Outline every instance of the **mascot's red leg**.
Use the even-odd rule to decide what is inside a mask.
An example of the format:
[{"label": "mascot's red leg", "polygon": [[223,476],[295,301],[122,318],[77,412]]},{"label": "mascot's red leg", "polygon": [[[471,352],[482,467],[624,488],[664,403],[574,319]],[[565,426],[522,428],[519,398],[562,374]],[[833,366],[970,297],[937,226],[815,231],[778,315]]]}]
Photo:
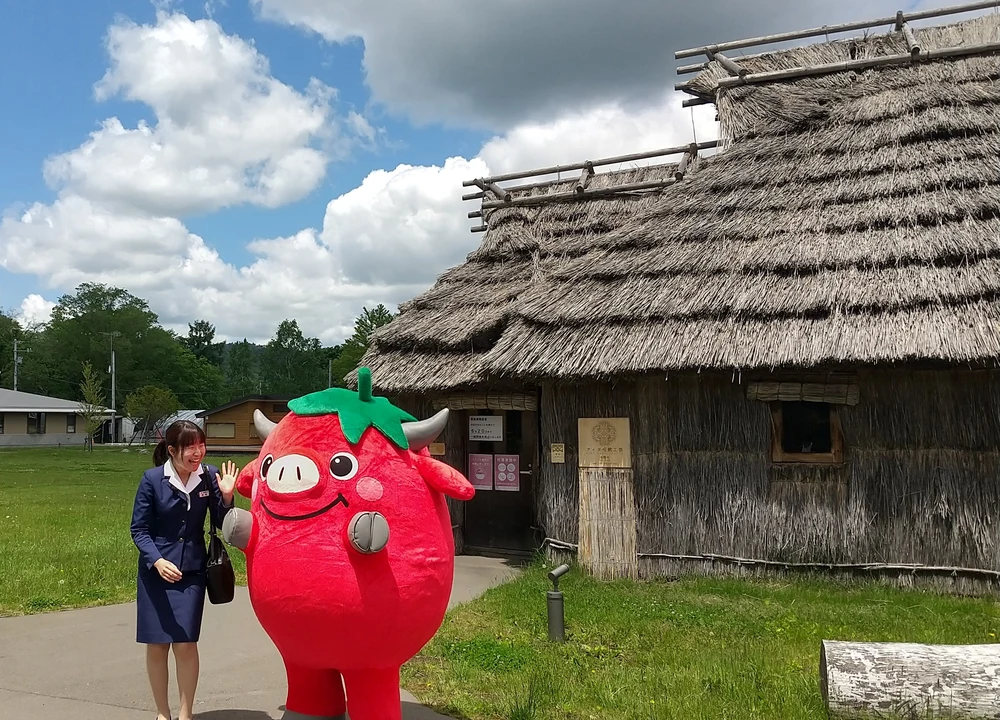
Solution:
[{"label": "mascot's red leg", "polygon": [[318,718],[339,718],[347,712],[344,688],[341,675],[337,670],[319,670],[295,666],[286,662],[286,673],[288,685],[286,710],[301,715]]},{"label": "mascot's red leg", "polygon": [[399,668],[344,671],[344,681],[346,688],[351,720],[401,720],[401,705],[399,688],[400,672]]}]

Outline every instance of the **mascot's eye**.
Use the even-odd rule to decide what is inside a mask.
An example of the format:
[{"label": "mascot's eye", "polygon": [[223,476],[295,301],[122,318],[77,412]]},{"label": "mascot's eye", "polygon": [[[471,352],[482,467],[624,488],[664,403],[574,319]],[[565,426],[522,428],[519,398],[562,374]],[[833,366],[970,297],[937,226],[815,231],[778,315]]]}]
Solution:
[{"label": "mascot's eye", "polygon": [[261,465],[261,476],[266,479],[267,474],[274,460],[272,455],[268,454],[270,455],[266,456]]},{"label": "mascot's eye", "polygon": [[333,476],[338,479],[346,481],[351,479],[357,474],[359,467],[358,461],[351,453],[342,452],[334,455],[330,462],[330,469]]}]

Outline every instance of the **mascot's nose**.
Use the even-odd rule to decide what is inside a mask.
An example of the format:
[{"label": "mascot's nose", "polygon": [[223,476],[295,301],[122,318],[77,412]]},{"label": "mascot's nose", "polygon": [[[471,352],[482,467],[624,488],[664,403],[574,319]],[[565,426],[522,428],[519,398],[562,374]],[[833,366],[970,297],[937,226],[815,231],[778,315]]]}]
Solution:
[{"label": "mascot's nose", "polygon": [[364,554],[373,554],[385,549],[389,539],[389,528],[386,518],[379,512],[362,512],[354,516],[348,527],[349,540],[353,548]]},{"label": "mascot's nose", "polygon": [[265,461],[265,466],[261,466],[267,483],[272,491],[283,494],[299,492],[313,488],[319,483],[320,473],[316,464],[310,458],[296,454],[290,454],[281,457],[269,464]]}]

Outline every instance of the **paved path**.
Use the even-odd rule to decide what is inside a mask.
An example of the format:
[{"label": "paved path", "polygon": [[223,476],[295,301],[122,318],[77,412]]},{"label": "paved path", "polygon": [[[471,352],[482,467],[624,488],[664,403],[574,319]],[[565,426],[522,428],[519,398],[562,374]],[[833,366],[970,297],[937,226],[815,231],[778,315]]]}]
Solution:
[{"label": "paved path", "polygon": [[[134,603],[20,617],[0,619],[0,720],[153,720],[155,713],[145,672],[144,653],[134,640],[135,616]],[[285,695],[285,674],[279,655],[254,616],[245,588],[237,588],[236,600],[224,606],[207,605],[201,641],[201,677],[196,698],[196,720],[275,720],[281,717]],[[504,560],[459,555],[450,606],[466,602],[516,574],[517,568]],[[404,720],[443,720],[441,716],[421,707],[404,691]],[[177,692],[171,660],[171,708],[177,712]]]}]

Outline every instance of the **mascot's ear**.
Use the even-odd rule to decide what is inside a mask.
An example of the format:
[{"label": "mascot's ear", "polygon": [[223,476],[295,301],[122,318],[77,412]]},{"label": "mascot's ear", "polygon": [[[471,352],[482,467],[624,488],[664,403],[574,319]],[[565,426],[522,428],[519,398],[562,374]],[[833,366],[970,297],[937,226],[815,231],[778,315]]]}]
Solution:
[{"label": "mascot's ear", "polygon": [[237,477],[235,488],[238,493],[244,497],[250,498],[252,493],[253,482],[257,467],[259,467],[260,459],[256,458],[253,462],[244,467]]},{"label": "mascot's ear", "polygon": [[413,452],[414,464],[418,472],[428,485],[437,491],[456,499],[467,501],[474,496],[475,490],[465,476],[450,466],[433,458],[424,449],[418,454]]}]

